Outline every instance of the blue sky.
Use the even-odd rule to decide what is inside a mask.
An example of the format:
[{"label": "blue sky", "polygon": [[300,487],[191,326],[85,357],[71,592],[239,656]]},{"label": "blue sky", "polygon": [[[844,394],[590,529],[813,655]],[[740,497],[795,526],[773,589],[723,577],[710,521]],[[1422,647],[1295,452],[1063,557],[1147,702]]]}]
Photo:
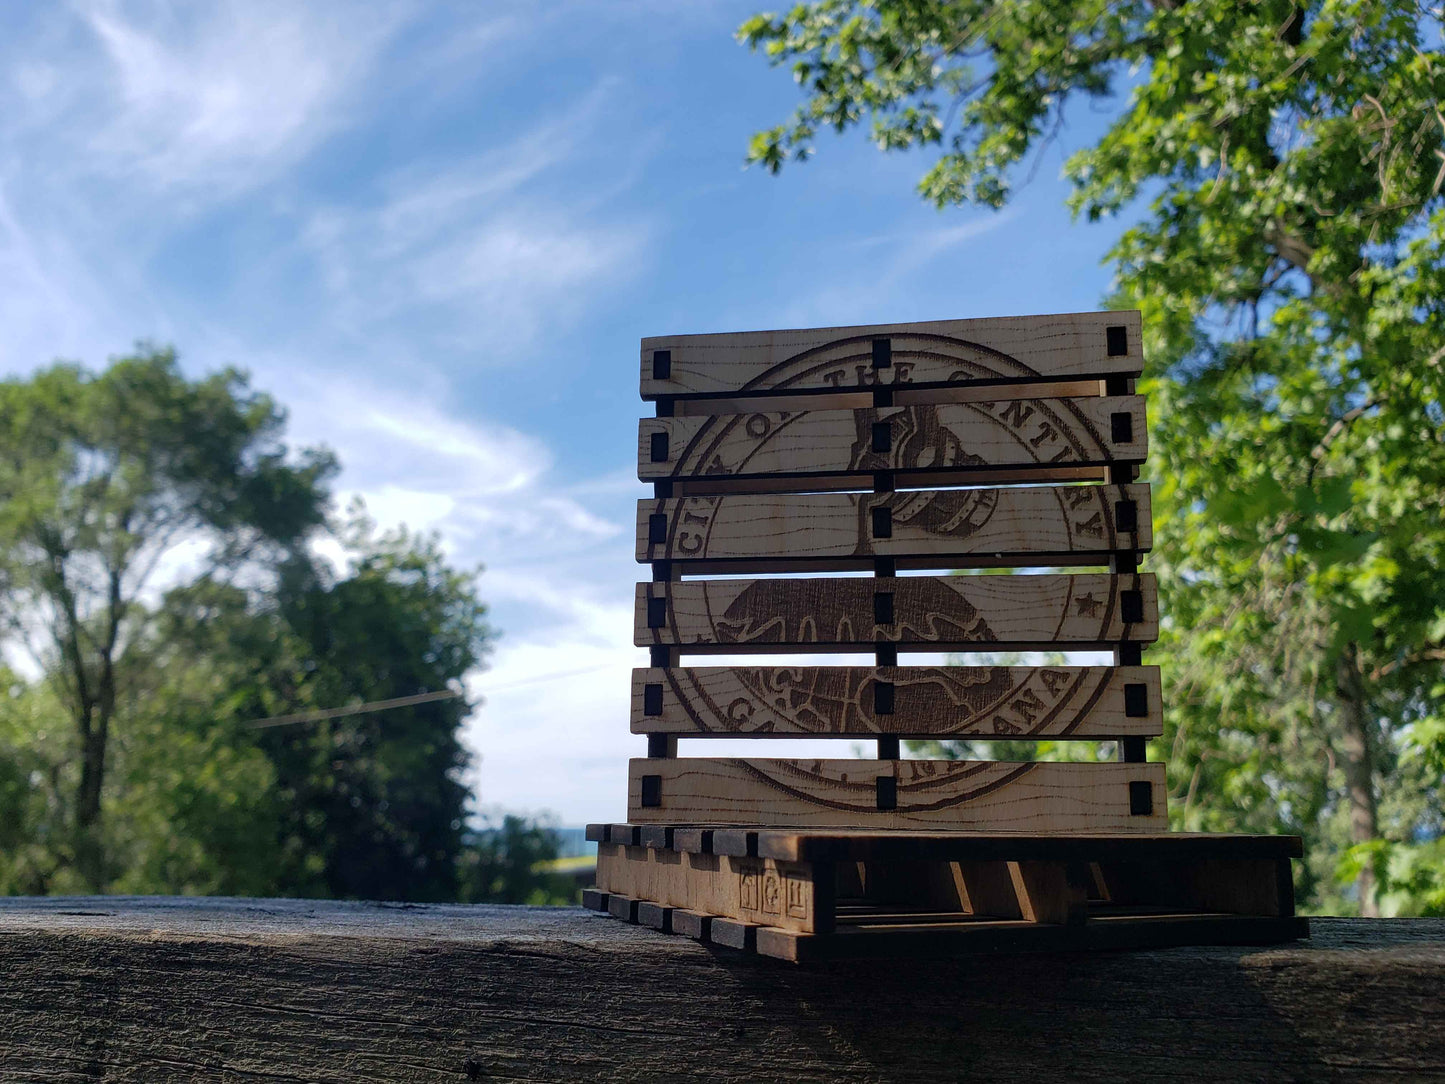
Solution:
[{"label": "blue sky", "polygon": [[[21,374],[60,356],[96,365],[142,338],[175,344],[192,373],[235,363],[290,408],[293,441],[331,445],[345,464],[338,495],[360,494],[379,521],[439,530],[457,564],[486,564],[480,585],[503,637],[472,689],[486,699],[466,727],[482,804],[557,813],[565,823],[623,818],[627,757],[643,751],[627,730],[628,670],[646,659],[630,645],[634,500],[638,338],[647,335],[1097,309],[1110,284],[1101,260],[1119,227],[1070,224],[1055,148],[1009,211],[932,210],[912,190],[925,159],[881,156],[863,138],[822,139],[818,158],[777,178],[742,167],[748,134],[782,119],[798,100],[791,78],[735,43],[733,29],[763,3],[641,0],[512,4],[218,0],[193,4],[0,1],[0,365]],[[1099,122],[1082,109],[1067,137],[1077,141]]]}]

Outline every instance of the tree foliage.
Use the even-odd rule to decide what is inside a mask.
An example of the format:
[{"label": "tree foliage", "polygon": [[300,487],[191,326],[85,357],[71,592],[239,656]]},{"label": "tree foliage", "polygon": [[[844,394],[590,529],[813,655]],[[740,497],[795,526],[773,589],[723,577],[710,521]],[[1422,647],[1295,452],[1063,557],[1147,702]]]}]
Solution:
[{"label": "tree foliage", "polygon": [[750,157],[773,170],[811,153],[817,130],[868,124],[880,148],[933,153],[919,190],[936,204],[1004,205],[1031,156],[1066,131],[1065,110],[1086,103],[1109,118],[1104,134],[1066,159],[1071,209],[1090,220],[1126,213],[1130,223],[1114,246],[1115,304],[1144,310],[1156,512],[1169,727],[1156,752],[1170,757],[1173,817],[1188,828],[1300,831],[1312,844],[1303,886],[1316,907],[1439,912],[1445,887],[1441,861],[1445,631],[1445,397],[1445,129],[1441,10],[1400,0],[1235,3],[1231,0],[819,0],[746,22],[739,36],[794,72],[807,100],[790,122],[755,136]]},{"label": "tree foliage", "polygon": [[491,823],[467,836],[467,847],[459,871],[461,888],[460,899],[464,902],[491,902],[511,904],[545,904],[571,900],[576,894],[575,882],[565,875],[538,871],[558,855],[557,839],[546,823],[529,821],[516,815],[503,814],[499,823]]},{"label": "tree foliage", "polygon": [[71,823],[72,860],[85,883],[98,890],[106,879],[98,835],[111,734],[146,593],[161,567],[184,547],[198,548],[212,575],[238,567],[248,558],[297,546],[324,521],[327,481],[335,466],[326,453],[307,452],[293,462],[278,437],[285,418],[268,396],[252,393],[242,376],[231,369],[193,384],[181,375],[170,351],[144,349],[95,375],[71,365],[57,365],[29,379],[0,382],[0,610],[8,621],[10,643],[23,645],[46,673],[74,728],[80,763]]},{"label": "tree foliage", "polygon": [[[359,506],[333,524],[327,483],[337,466],[327,451],[287,451],[282,410],[233,370],[191,381],[168,350],[143,350],[97,374],[63,364],[0,385],[0,607],[7,621],[0,643],[26,674],[0,668],[0,893],[151,892],[434,900],[483,897],[492,889],[557,903],[573,893],[532,868],[552,837],[544,828],[519,819],[509,830],[519,843],[501,850],[469,829],[460,726],[471,707],[462,696],[339,716],[334,709],[454,689],[483,661],[491,635],[472,572],[452,568],[434,537],[376,529]],[[316,558],[313,542],[329,534],[347,557],[341,569]]]}]

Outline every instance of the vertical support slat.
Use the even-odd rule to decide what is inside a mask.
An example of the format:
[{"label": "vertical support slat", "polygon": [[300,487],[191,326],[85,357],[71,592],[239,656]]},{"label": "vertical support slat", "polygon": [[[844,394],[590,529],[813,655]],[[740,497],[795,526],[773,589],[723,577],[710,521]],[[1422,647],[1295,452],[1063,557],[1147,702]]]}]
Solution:
[{"label": "vertical support slat", "polygon": [[814,932],[820,934],[830,934],[836,929],[836,911],[838,880],[838,869],[834,862],[828,861],[812,863],[812,882],[814,917]]},{"label": "vertical support slat", "polygon": [[971,914],[1017,920],[1022,914],[1018,895],[1006,863],[1001,861],[951,862],[957,871],[957,878],[966,895],[966,908]]},{"label": "vertical support slat", "polygon": [[[884,736],[877,739],[876,754],[878,760],[897,760],[901,758],[901,744],[898,736]],[[898,661],[896,645],[878,643],[875,649],[875,665],[880,666],[896,666]],[[890,579],[896,577],[896,562],[891,558],[877,558],[874,562],[874,579]],[[885,472],[873,476],[873,492],[880,494],[894,492],[893,474]],[[892,406],[893,394],[891,390],[874,389],[873,398],[874,408]]]},{"label": "vertical support slat", "polygon": [[[664,759],[675,758],[678,754],[678,740],[676,736],[660,733],[647,733],[647,758]],[[675,647],[660,647],[655,645],[650,648],[650,661],[652,666],[666,668],[677,667],[680,663],[680,651]],[[674,561],[668,560],[651,561],[652,582],[666,582],[681,580],[681,571]],[[656,417],[672,417],[675,412],[674,400],[664,397],[655,402]],[[655,497],[662,498],[670,496],[672,491],[671,482],[655,482],[654,487]]]},{"label": "vertical support slat", "polygon": [[[1022,917],[1027,921],[1052,924],[1081,924],[1086,920],[1088,883],[1086,866],[1076,863],[1023,861],[1007,863],[1008,869],[1017,897]],[[1080,869],[1071,869],[1076,864]]]}]

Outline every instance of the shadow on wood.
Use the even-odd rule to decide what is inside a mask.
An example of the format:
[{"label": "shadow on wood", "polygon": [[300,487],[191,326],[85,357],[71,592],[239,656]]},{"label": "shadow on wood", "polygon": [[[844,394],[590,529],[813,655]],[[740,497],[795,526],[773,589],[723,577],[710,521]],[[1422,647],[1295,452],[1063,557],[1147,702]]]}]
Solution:
[{"label": "shadow on wood", "polygon": [[931,1080],[1445,1080],[1445,921],[1314,920],[1311,944],[1276,948],[1196,947],[1144,952],[851,962],[786,968],[571,909],[395,905],[324,902],[89,898],[0,902],[0,1078],[7,1080],[427,1081],[508,1080],[916,1081]]}]

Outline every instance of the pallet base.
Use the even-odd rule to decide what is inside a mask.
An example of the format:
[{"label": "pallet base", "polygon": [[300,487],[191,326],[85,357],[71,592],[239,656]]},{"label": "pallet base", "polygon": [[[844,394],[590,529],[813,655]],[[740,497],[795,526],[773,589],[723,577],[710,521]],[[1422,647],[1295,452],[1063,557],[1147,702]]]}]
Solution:
[{"label": "pallet base", "polygon": [[1097,950],[1195,944],[1272,944],[1308,937],[1308,921],[1295,917],[1290,862],[1302,850],[1298,837],[1185,834],[1033,836],[1021,834],[824,832],[592,824],[588,836],[598,842],[598,887],[584,892],[584,905],[627,921],[715,944],[798,962],[822,959],[996,952]]}]

